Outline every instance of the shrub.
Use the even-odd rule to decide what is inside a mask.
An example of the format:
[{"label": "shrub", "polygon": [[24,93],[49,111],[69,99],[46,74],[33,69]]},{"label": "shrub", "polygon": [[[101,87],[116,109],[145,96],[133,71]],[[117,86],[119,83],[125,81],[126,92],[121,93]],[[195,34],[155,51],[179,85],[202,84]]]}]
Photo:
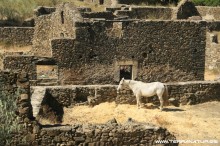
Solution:
[{"label": "shrub", "polygon": [[12,139],[12,135],[14,132],[18,132],[20,128],[17,117],[15,113],[16,109],[16,106],[17,92],[15,96],[9,96],[3,91],[1,92],[0,93],[0,145],[2,146],[10,143],[11,139]]},{"label": "shrub", "polygon": [[195,3],[195,5],[208,6],[220,6],[220,0],[193,0],[191,1]]}]

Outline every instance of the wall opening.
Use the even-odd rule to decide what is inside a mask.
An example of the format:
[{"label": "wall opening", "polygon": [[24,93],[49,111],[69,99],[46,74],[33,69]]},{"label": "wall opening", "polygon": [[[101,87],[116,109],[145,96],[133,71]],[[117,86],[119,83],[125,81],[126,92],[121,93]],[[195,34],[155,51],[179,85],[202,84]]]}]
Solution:
[{"label": "wall opening", "polygon": [[104,0],[99,0],[99,4],[102,5],[104,4]]},{"label": "wall opening", "polygon": [[137,78],[138,62],[132,59],[133,60],[128,60],[116,61],[115,64],[114,80],[116,82],[120,82],[120,81],[122,78],[134,80]]},{"label": "wall opening", "polygon": [[120,81],[123,77],[125,79],[132,79],[132,65],[121,65],[120,68]]},{"label": "wall opening", "polygon": [[35,66],[37,67],[37,79],[58,79],[58,66],[56,65],[39,65]]},{"label": "wall opening", "polygon": [[42,125],[51,124],[57,124],[62,123],[63,115],[64,115],[64,111],[62,106],[51,94],[47,93],[46,94],[46,95],[43,100],[41,104],[41,109],[40,107],[39,113],[37,117],[38,122],[42,124]]},{"label": "wall opening", "polygon": [[64,13],[65,12],[61,11],[61,23],[64,24]]}]

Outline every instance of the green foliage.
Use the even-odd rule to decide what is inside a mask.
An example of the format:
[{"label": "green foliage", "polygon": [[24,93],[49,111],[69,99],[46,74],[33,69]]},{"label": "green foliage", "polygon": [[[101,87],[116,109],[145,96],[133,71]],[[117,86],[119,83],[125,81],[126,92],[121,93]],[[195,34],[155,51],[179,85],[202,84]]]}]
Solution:
[{"label": "green foliage", "polygon": [[[88,5],[88,4],[81,2],[78,0],[0,0],[0,20],[12,20],[16,21],[21,22],[25,19],[33,16],[33,10],[38,6],[54,6],[62,2],[66,2],[79,3],[83,5],[84,3],[87,7]],[[136,4],[158,5],[166,5],[175,4],[175,5],[181,0],[142,0],[136,1],[138,0],[134,0],[132,1]],[[215,6],[219,6],[220,4],[220,0],[191,0],[197,5]],[[126,0],[118,0],[121,2],[126,2]],[[92,6],[92,2],[90,5]]]},{"label": "green foliage", "polygon": [[195,5],[208,6],[220,6],[220,0],[193,0],[191,1],[195,3]]},{"label": "green foliage", "polygon": [[34,1],[24,0],[1,0],[0,3],[0,19],[17,20],[23,20],[23,18],[28,17],[32,15],[32,13],[30,13],[33,9],[35,5],[33,2]]},{"label": "green foliage", "polygon": [[11,96],[6,95],[4,91],[1,91],[0,94],[0,144],[1,146],[5,145],[10,142],[13,133],[19,131],[20,128],[18,122],[17,116],[15,114],[16,108],[16,104],[17,94],[14,96],[11,95]]}]

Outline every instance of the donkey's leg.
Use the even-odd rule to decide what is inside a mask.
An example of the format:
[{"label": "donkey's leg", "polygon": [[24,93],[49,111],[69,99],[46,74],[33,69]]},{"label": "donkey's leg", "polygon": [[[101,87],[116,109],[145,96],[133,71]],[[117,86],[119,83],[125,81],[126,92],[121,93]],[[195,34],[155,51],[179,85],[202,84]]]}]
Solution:
[{"label": "donkey's leg", "polygon": [[162,95],[158,95],[158,97],[160,101],[160,110],[162,111],[163,110],[163,106],[164,102]]},{"label": "donkey's leg", "polygon": [[140,97],[137,93],[136,97],[137,105],[138,110],[139,108],[140,102],[139,104],[140,100]]}]

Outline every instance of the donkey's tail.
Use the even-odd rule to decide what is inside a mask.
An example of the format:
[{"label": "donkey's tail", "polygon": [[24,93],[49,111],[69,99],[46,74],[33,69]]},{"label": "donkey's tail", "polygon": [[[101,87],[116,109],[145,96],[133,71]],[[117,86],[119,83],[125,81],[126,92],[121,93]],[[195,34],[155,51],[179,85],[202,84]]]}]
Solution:
[{"label": "donkey's tail", "polygon": [[165,86],[164,90],[165,89],[163,94],[164,106],[168,106],[169,105],[168,94],[168,89],[167,85],[164,84],[164,88]]}]

